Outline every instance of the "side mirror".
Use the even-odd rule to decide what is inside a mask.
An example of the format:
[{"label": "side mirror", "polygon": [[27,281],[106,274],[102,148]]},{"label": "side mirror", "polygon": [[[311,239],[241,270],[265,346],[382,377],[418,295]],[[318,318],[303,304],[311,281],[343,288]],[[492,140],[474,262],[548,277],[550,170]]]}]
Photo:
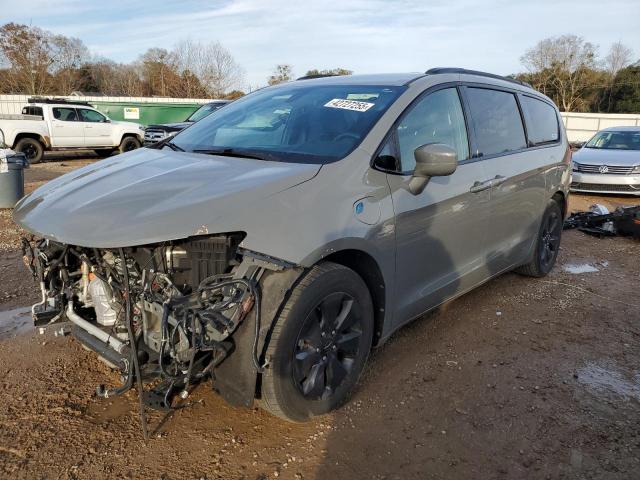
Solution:
[{"label": "side mirror", "polygon": [[458,164],[457,153],[453,148],[445,144],[434,143],[420,146],[414,151],[414,155],[416,163],[414,171],[409,183],[409,189],[412,194],[416,195],[421,194],[432,176],[448,176],[455,172]]}]

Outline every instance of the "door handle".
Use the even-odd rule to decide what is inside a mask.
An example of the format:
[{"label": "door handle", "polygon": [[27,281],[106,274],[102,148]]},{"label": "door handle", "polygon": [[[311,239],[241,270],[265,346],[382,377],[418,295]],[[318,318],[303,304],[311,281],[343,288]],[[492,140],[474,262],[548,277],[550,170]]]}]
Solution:
[{"label": "door handle", "polygon": [[491,180],[483,182],[477,181],[476,180],[472,186],[471,186],[469,191],[472,193],[478,193],[489,189],[492,187]]}]

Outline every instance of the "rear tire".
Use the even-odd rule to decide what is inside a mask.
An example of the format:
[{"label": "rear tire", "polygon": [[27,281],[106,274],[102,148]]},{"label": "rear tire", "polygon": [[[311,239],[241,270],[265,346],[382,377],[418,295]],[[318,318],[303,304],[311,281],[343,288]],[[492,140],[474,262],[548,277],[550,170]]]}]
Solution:
[{"label": "rear tire", "polygon": [[142,144],[136,137],[128,136],[122,139],[122,141],[118,149],[119,153],[124,153],[140,148]]},{"label": "rear tire", "polygon": [[535,244],[533,256],[530,262],[516,269],[516,272],[526,276],[537,277],[544,277],[550,272],[555,264],[559,250],[563,225],[562,216],[562,210],[556,201],[550,200],[544,213],[541,224]]},{"label": "rear tire", "polygon": [[362,278],[350,269],[338,264],[327,262],[314,266],[295,288],[275,323],[267,350],[268,365],[263,374],[260,406],[272,414],[289,421],[300,422],[329,412],[345,402],[361,374],[371,348],[373,335],[373,308],[370,294]]},{"label": "rear tire", "polygon": [[25,155],[30,164],[36,164],[41,162],[43,158],[44,154],[44,147],[41,142],[35,139],[31,138],[22,138],[16,143],[15,150]]}]

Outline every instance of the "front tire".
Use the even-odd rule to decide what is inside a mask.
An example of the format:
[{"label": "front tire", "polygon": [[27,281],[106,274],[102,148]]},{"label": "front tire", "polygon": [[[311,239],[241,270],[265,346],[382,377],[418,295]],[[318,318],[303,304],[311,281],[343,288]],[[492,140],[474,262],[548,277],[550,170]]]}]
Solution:
[{"label": "front tire", "polygon": [[275,324],[267,350],[268,366],[263,374],[261,406],[271,413],[286,420],[300,422],[329,412],[345,402],[361,374],[371,348],[373,335],[373,308],[370,294],[366,285],[360,276],[350,269],[338,264],[326,262],[313,267],[295,288]]},{"label": "front tire", "polygon": [[535,277],[544,277],[550,272],[555,264],[559,251],[563,225],[561,208],[556,201],[550,200],[543,215],[541,224],[535,244],[533,257],[530,262],[518,268],[516,271],[523,275]]},{"label": "front tire", "polygon": [[119,153],[124,153],[140,148],[142,144],[138,138],[129,136],[123,138],[121,143],[118,149]]},{"label": "front tire", "polygon": [[44,147],[41,142],[35,139],[31,138],[21,138],[16,144],[15,149],[16,151],[24,154],[30,164],[36,164],[41,162],[43,158],[44,154]]}]

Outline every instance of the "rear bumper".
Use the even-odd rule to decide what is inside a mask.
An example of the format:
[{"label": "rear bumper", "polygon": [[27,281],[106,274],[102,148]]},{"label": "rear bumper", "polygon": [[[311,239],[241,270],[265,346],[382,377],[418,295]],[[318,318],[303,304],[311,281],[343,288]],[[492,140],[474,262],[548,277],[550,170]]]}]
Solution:
[{"label": "rear bumper", "polygon": [[640,175],[593,174],[576,172],[572,172],[572,179],[570,187],[571,191],[594,193],[604,193],[640,195]]}]

